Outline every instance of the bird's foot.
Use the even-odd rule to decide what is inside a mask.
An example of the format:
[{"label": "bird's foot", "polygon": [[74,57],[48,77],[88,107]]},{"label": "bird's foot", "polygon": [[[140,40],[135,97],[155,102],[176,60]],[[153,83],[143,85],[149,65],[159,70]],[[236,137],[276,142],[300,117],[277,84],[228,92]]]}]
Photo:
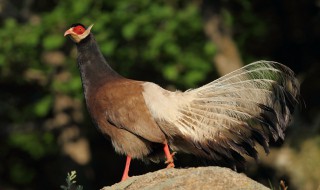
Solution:
[{"label": "bird's foot", "polygon": [[174,153],[170,154],[170,156],[168,156],[166,161],[165,164],[167,164],[167,168],[174,168],[175,167],[173,157],[176,153],[177,152],[172,152]]},{"label": "bird's foot", "polygon": [[170,162],[170,164],[169,162],[166,168],[174,168],[175,167],[174,162]]}]

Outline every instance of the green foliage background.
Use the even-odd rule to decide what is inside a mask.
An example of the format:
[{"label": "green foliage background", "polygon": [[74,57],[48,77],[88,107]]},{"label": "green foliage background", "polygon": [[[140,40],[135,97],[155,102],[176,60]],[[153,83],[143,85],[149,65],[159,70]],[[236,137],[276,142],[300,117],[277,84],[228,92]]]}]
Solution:
[{"label": "green foliage background", "polygon": [[[202,23],[197,6],[192,3],[184,3],[180,2],[170,3],[163,1],[152,3],[148,1],[123,1],[115,3],[110,1],[101,1],[93,2],[85,0],[78,4],[73,1],[61,1],[50,6],[45,3],[39,3],[39,7],[32,5],[37,9],[33,15],[25,21],[9,17],[3,20],[0,35],[2,41],[0,48],[1,81],[8,81],[22,85],[34,85],[44,89],[45,93],[39,95],[33,105],[23,106],[23,110],[11,110],[17,114],[7,114],[8,119],[24,122],[30,119],[41,118],[49,112],[52,99],[50,92],[64,93],[81,97],[81,86],[77,69],[75,65],[75,53],[71,43],[62,36],[63,32],[72,23],[80,22],[86,25],[94,23],[93,31],[104,55],[108,57],[113,67],[122,74],[128,77],[145,79],[156,76],[157,81],[170,81],[184,88],[189,88],[204,80],[209,72],[213,70],[212,66],[208,64],[215,51],[215,47],[205,39],[202,30]],[[63,52],[66,56],[63,60],[63,64],[56,67],[45,61],[43,57],[46,53],[56,51]],[[60,68],[69,70],[72,76],[68,81],[51,81],[50,76]],[[16,108],[9,102],[6,108],[11,109]],[[26,73],[31,73],[31,79],[27,80]],[[23,101],[22,104],[30,102]]]},{"label": "green foliage background", "polygon": [[[51,131],[44,126],[47,121],[54,116],[54,105],[57,94],[63,94],[82,101],[82,87],[76,64],[76,52],[72,42],[62,35],[71,24],[79,22],[88,25],[94,23],[93,31],[104,55],[109,58],[110,63],[118,72],[127,77],[142,80],[151,80],[163,85],[171,84],[186,89],[192,87],[204,81],[213,69],[210,60],[214,54],[215,48],[213,44],[206,40],[202,30],[202,22],[198,8],[194,3],[163,1],[153,2],[145,0],[123,1],[95,1],[83,0],[79,2],[71,1],[58,1],[52,2],[32,1],[32,5],[27,2],[18,6],[19,1],[8,2],[3,6],[12,6],[17,7],[16,17],[7,16],[1,20],[0,42],[0,79],[2,88],[1,97],[1,121],[5,139],[1,139],[1,157],[6,165],[0,172],[4,184],[16,184],[20,187],[33,184],[41,177],[37,168],[32,165],[60,152],[56,141],[58,130]],[[67,73],[67,78],[59,77],[59,73]],[[23,157],[27,157],[32,164],[26,162]],[[27,13],[22,13],[23,9],[28,9]],[[54,60],[58,53],[58,61]]]},{"label": "green foliage background", "polygon": [[[75,168],[80,168],[80,177],[85,187],[99,188],[103,184],[113,183],[117,177],[108,181],[101,179],[103,163],[98,158],[106,158],[114,154],[111,148],[101,153],[108,144],[96,131],[90,122],[84,107],[81,83],[76,64],[76,51],[69,39],[63,37],[63,33],[71,24],[80,22],[86,25],[94,24],[93,31],[103,53],[108,59],[112,67],[121,74],[129,78],[152,81],[166,88],[178,88],[182,90],[195,87],[217,78],[214,67],[211,62],[213,57],[218,50],[205,36],[203,29],[203,20],[201,16],[200,1],[164,0],[159,1],[137,0],[107,1],[91,1],[87,0],[75,1],[68,0],[60,1],[42,1],[38,0],[20,1],[8,1],[1,1],[0,40],[0,128],[0,189],[57,189],[63,182],[65,174]],[[272,2],[256,3],[247,1],[222,2],[222,16],[227,25],[234,29],[235,40],[246,63],[254,60],[268,58],[283,61],[299,73],[305,72],[319,62],[318,50],[319,34],[318,11],[313,3],[307,4],[280,4]],[[55,106],[60,96],[66,96],[76,102],[81,102],[80,107],[72,108],[72,114],[75,108],[84,115],[82,119],[71,116],[71,123],[81,128],[81,135],[89,138],[92,151],[92,160],[89,164],[80,167],[63,155],[59,141],[59,135],[65,126],[53,123],[58,112]],[[309,89],[306,93],[308,100],[316,100]],[[66,115],[71,115],[70,110],[62,110]],[[299,12],[293,11],[302,7],[307,7]],[[309,20],[312,24],[306,24],[303,20]],[[311,108],[315,114],[319,110]],[[305,23],[305,31],[301,31]],[[300,19],[295,14],[302,15]]]}]

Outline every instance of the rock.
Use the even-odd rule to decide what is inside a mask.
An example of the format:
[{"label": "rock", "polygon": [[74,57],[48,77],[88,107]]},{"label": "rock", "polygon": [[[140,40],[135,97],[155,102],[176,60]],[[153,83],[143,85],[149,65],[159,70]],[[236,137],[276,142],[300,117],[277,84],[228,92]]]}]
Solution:
[{"label": "rock", "polygon": [[177,169],[173,168],[160,170],[155,172],[149,173],[139,176],[134,176],[127,179],[126,181],[115,184],[111,186],[102,188],[101,190],[136,190],[140,189],[149,190],[171,190],[175,189],[192,190],[199,190],[197,189],[206,190],[206,189],[213,190],[257,190],[267,190],[270,189],[260,184],[249,178],[243,174],[237,173],[227,168],[215,167],[203,167],[183,169]]}]

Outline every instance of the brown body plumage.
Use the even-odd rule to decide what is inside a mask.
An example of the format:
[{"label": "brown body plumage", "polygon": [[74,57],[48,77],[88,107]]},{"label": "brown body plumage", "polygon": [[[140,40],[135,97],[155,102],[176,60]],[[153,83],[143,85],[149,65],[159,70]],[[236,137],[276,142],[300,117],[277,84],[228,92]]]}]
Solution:
[{"label": "brown body plumage", "polygon": [[[103,57],[93,36],[90,32],[91,27],[86,30],[83,25],[79,24],[71,27],[64,35],[70,35],[77,45],[78,53],[78,64],[81,75],[87,107],[94,122],[103,133],[110,138],[117,152],[128,156],[126,168],[123,179],[127,178],[128,171],[131,158],[156,160],[166,156],[170,167],[174,166],[172,156],[169,151],[168,144],[172,151],[189,153],[210,159],[227,162],[232,166],[243,165],[244,161],[243,155],[247,155],[257,159],[257,152],[255,148],[255,142],[260,143],[268,154],[269,150],[269,142],[271,137],[275,140],[284,138],[284,132],[289,122],[299,94],[299,84],[292,71],[287,67],[276,62],[264,61],[255,62],[235,71],[199,88],[182,92],[178,91],[174,92],[168,91],[153,83],[126,79],[112,70]],[[165,154],[159,154],[159,149],[162,145]]]}]

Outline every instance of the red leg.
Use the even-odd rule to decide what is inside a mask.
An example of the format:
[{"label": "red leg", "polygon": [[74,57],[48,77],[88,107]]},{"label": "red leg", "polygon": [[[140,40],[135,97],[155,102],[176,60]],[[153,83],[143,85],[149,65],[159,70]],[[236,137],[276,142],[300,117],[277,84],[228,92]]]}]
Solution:
[{"label": "red leg", "polygon": [[127,156],[125,168],[123,174],[121,181],[122,181],[126,180],[129,176],[128,177],[129,170],[131,159],[131,157],[129,156]]},{"label": "red leg", "polygon": [[167,161],[165,163],[169,164],[167,166],[167,168],[172,168],[174,167],[174,163],[173,158],[174,152],[172,155],[170,152],[169,147],[167,143],[164,144],[164,149],[163,149],[166,157],[167,159]]}]

